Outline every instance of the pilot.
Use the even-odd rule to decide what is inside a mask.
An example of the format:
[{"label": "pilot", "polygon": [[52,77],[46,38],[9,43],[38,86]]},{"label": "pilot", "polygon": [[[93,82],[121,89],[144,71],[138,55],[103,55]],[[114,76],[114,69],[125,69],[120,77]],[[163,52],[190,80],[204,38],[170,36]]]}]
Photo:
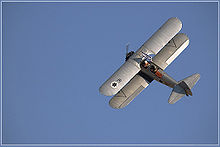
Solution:
[{"label": "pilot", "polygon": [[143,66],[146,68],[151,64],[147,62],[149,61],[144,60]]},{"label": "pilot", "polygon": [[154,73],[158,70],[157,69],[155,65],[151,65],[150,67],[150,71]]}]

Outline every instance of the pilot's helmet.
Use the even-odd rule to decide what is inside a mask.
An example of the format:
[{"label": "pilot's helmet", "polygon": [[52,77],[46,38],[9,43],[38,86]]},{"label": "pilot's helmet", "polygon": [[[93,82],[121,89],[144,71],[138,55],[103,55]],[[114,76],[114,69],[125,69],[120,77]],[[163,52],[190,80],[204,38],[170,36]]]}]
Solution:
[{"label": "pilot's helmet", "polygon": [[149,65],[148,61],[145,60],[144,63],[144,67],[148,67],[150,64]]},{"label": "pilot's helmet", "polygon": [[151,65],[150,68],[151,73],[152,72],[156,72],[157,69],[155,65]]}]

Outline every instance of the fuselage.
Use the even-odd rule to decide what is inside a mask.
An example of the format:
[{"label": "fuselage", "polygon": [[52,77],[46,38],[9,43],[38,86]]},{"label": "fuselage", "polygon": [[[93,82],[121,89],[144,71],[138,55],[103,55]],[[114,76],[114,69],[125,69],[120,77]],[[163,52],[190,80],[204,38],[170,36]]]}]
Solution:
[{"label": "fuselage", "polygon": [[159,82],[172,88],[174,88],[175,85],[179,83],[175,80],[159,67],[157,65],[150,61],[148,61],[144,60],[146,61],[142,61],[140,65],[141,66],[141,70],[139,74],[143,77],[150,82],[154,80],[158,81]]}]

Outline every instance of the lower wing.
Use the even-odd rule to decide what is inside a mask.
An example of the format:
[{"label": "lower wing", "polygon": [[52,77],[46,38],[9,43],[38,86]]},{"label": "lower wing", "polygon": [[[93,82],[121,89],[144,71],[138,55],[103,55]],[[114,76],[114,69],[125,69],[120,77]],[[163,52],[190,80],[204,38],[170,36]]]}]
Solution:
[{"label": "lower wing", "polygon": [[164,70],[167,66],[173,62],[183,50],[187,47],[189,43],[189,39],[185,34],[181,33],[179,33],[172,39],[169,42],[164,48],[160,50],[158,54],[154,56],[152,60],[153,60],[154,63]]},{"label": "lower wing", "polygon": [[[141,72],[138,73],[138,74],[133,77],[129,83],[125,86],[109,101],[109,105],[113,108],[120,109],[126,106],[139,94],[154,80],[147,77],[143,78]],[[149,80],[146,80],[147,79]]]}]

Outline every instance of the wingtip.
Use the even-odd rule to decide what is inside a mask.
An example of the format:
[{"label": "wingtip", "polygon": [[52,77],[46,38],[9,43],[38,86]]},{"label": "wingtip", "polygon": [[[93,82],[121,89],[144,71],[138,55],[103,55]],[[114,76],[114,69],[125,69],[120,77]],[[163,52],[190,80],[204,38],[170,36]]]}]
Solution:
[{"label": "wingtip", "polygon": [[172,100],[168,99],[168,103],[170,104],[174,104],[176,103]]},{"label": "wingtip", "polygon": [[182,26],[182,23],[180,19],[176,17],[172,17],[167,20],[170,21],[171,21],[179,25],[181,30]]},{"label": "wingtip", "polygon": [[103,95],[108,96],[112,96],[113,94],[109,92],[107,91],[109,90],[106,90],[105,86],[102,85],[99,89],[99,92]]},{"label": "wingtip", "polygon": [[180,24],[182,24],[181,20],[177,17],[172,17],[168,19],[179,23]]},{"label": "wingtip", "polygon": [[[123,108],[123,106],[122,108],[120,103],[119,105],[119,102],[114,99],[111,99],[109,102],[109,106],[114,109],[119,109]],[[116,100],[120,100],[120,96],[119,99]]]},{"label": "wingtip", "polygon": [[199,80],[201,77],[202,76],[198,73],[194,74],[198,77]]}]

